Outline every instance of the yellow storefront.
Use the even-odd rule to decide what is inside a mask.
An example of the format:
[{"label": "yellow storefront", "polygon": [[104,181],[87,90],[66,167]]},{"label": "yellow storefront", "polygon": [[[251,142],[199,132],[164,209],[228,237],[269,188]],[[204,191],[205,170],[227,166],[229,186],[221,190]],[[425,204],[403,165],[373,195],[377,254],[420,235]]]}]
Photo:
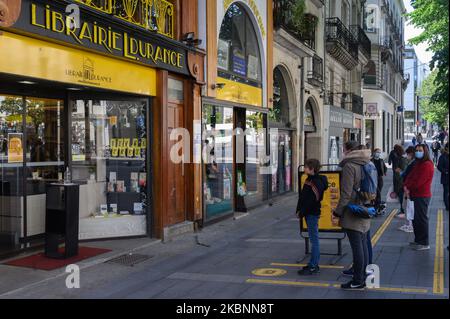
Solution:
[{"label": "yellow storefront", "polygon": [[19,7],[12,3],[9,13],[16,14],[0,26],[0,254],[29,246],[33,242],[41,240],[45,229],[45,209],[46,185],[61,180],[68,168],[73,182],[80,184],[80,209],[79,236],[80,240],[142,236],[158,236],[153,225],[155,218],[164,219],[153,214],[153,158],[159,159],[162,150],[151,146],[160,143],[152,137],[162,138],[155,132],[154,117],[173,96],[180,103],[178,98],[190,84],[193,75],[188,66],[189,49],[145,29],[134,28],[115,19],[96,15],[92,8],[80,3],[81,16],[78,27],[70,28],[71,19],[65,12],[64,4],[59,2],[22,0]]}]

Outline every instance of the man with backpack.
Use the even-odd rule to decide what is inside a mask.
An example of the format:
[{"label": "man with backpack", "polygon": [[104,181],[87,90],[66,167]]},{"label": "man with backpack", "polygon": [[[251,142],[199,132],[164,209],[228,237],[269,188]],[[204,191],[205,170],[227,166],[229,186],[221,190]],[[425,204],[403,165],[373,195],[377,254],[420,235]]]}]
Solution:
[{"label": "man with backpack", "polygon": [[345,284],[341,284],[341,288],[347,290],[363,290],[365,287],[366,273],[367,266],[370,264],[369,257],[368,233],[370,229],[370,217],[376,214],[374,207],[368,208],[372,204],[376,198],[377,180],[377,174],[375,166],[370,160],[371,153],[370,150],[364,149],[355,141],[349,141],[344,146],[344,160],[338,165],[342,168],[341,183],[341,190],[340,199],[336,209],[333,213],[333,225],[339,224],[346,233],[349,239],[353,256],[353,276],[352,280]]}]

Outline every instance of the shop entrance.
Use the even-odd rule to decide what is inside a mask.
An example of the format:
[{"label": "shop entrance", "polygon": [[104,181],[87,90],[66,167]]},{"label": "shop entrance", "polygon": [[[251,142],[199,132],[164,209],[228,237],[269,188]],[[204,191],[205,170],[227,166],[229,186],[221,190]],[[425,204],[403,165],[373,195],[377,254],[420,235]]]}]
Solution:
[{"label": "shop entrance", "polygon": [[65,109],[64,100],[14,95],[0,95],[0,254],[19,249],[21,244],[27,242],[27,238],[31,238],[43,234],[45,230],[45,207],[46,185],[61,179],[65,165],[65,130],[63,129]]},{"label": "shop entrance", "polygon": [[[168,186],[167,188],[169,192],[168,197],[168,221],[169,225],[172,225],[186,221],[185,188],[185,173],[184,162],[176,163],[172,160],[168,159],[167,164],[167,180]],[[184,127],[184,114],[183,110],[184,108],[182,104],[169,103],[167,107],[168,131],[168,150],[170,150],[179,142],[177,141],[170,140],[170,136],[173,130],[175,129]]]},{"label": "shop entrance", "polygon": [[[278,132],[278,136],[271,137],[272,162],[275,164],[276,170],[271,177],[271,196],[279,195],[283,194],[292,190],[292,144],[291,131],[279,130]],[[274,152],[277,152],[276,157]]]}]

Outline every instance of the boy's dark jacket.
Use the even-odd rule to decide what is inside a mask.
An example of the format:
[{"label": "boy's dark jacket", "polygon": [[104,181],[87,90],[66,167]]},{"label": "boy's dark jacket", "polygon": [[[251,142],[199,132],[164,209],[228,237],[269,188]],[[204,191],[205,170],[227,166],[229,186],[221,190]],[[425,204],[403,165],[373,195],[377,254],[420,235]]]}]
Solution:
[{"label": "boy's dark jacket", "polygon": [[327,177],[317,174],[313,176],[308,176],[302,189],[299,194],[298,204],[297,205],[297,212],[301,216],[312,215],[319,216],[321,212],[321,202],[323,199],[324,192],[328,189],[328,182]]}]

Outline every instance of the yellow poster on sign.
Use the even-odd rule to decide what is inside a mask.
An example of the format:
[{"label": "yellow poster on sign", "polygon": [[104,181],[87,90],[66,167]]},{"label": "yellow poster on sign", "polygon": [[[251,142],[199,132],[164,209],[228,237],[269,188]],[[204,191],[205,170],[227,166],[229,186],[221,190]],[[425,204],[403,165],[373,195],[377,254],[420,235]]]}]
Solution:
[{"label": "yellow poster on sign", "polygon": [[262,107],[263,105],[263,92],[261,88],[260,88],[219,77],[218,77],[217,81],[224,84],[223,88],[217,90],[217,99],[222,100],[239,103],[255,106]]},{"label": "yellow poster on sign", "polygon": [[[340,231],[343,230],[339,227],[333,226],[331,222],[332,211],[337,207],[339,201],[340,195],[340,172],[321,172],[320,175],[326,176],[328,180],[328,190],[324,193],[324,197],[322,203],[321,216],[319,222],[319,231],[326,232]],[[301,177],[300,180],[302,189],[308,175],[301,173]],[[306,230],[306,224],[303,220],[302,224],[302,228]]]},{"label": "yellow poster on sign", "polygon": [[21,133],[9,133],[8,136],[8,163],[22,163],[23,161],[23,134]]}]

